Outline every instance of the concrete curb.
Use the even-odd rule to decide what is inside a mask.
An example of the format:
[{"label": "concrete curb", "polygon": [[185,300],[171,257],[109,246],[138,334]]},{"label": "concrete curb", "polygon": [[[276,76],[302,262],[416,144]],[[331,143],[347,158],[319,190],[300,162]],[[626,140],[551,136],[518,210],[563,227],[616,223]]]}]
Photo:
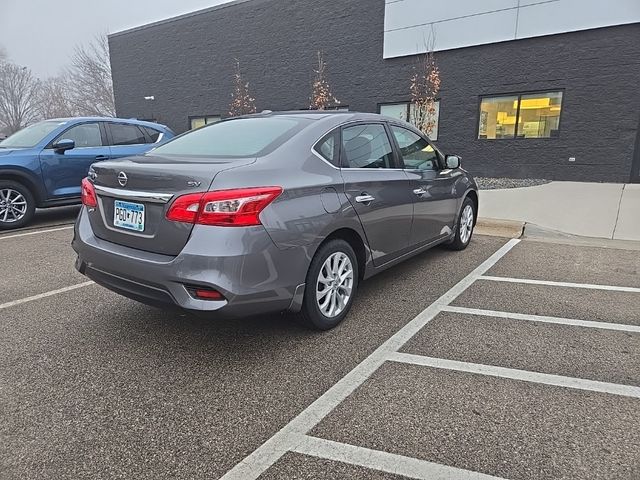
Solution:
[{"label": "concrete curb", "polygon": [[636,241],[612,239],[582,236],[567,233],[539,226],[528,222],[486,218],[478,218],[475,228],[474,233],[481,235],[502,237],[507,238],[520,238],[527,239],[532,241],[607,248],[640,251],[640,242]]},{"label": "concrete curb", "polygon": [[475,228],[475,233],[481,235],[496,236],[510,238],[519,238],[524,234],[525,222],[519,221],[485,218],[478,218]]}]

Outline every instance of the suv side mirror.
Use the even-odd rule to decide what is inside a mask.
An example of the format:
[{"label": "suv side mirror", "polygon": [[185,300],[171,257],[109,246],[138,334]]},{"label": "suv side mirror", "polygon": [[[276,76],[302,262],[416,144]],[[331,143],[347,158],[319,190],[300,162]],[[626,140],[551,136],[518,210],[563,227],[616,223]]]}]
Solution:
[{"label": "suv side mirror", "polygon": [[61,139],[52,145],[53,148],[56,153],[64,153],[65,151],[70,150],[75,148],[75,141],[70,139]]},{"label": "suv side mirror", "polygon": [[446,168],[449,169],[456,169],[460,167],[461,163],[461,159],[459,156],[455,155],[446,155],[445,160]]}]

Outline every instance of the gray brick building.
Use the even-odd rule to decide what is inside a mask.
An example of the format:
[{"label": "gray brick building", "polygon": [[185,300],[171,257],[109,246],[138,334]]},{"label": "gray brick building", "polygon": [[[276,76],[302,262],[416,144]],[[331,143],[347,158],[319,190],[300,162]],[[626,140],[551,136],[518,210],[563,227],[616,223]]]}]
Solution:
[{"label": "gray brick building", "polygon": [[180,132],[225,116],[232,96],[234,59],[238,59],[259,110],[307,109],[317,51],[323,50],[332,89],[344,108],[407,117],[410,113],[409,80],[425,45],[432,40],[442,79],[437,119],[437,143],[447,152],[461,154],[466,168],[476,175],[618,182],[640,181],[640,2],[629,0],[608,1],[584,0],[576,10],[574,0],[533,1],[515,0],[493,0],[476,12],[478,2],[419,0],[242,0],[110,35],[109,42],[118,116],[155,119]]}]

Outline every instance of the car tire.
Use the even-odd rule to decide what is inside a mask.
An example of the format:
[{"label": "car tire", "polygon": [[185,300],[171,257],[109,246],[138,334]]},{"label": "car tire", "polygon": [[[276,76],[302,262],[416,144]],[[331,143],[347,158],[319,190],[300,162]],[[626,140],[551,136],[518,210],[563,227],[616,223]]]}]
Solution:
[{"label": "car tire", "polygon": [[448,249],[457,251],[464,250],[469,245],[475,225],[476,212],[475,209],[475,203],[468,197],[466,197],[463,202],[461,210],[456,222],[454,236],[451,242],[445,245]]},{"label": "car tire", "polygon": [[[357,291],[359,274],[357,258],[353,249],[349,243],[341,239],[335,239],[327,242],[318,249],[311,263],[307,274],[305,291],[300,318],[303,324],[308,327],[317,330],[329,330],[341,323],[347,315],[350,309]],[[332,303],[335,307],[332,311]],[[325,305],[328,300],[329,304]]]},{"label": "car tire", "polygon": [[[18,182],[10,180],[0,180],[0,230],[8,230],[23,227],[31,221],[35,213],[35,198],[28,188]],[[19,219],[15,209],[8,211],[3,208],[8,200],[12,201],[16,207],[20,207],[21,213]]]}]

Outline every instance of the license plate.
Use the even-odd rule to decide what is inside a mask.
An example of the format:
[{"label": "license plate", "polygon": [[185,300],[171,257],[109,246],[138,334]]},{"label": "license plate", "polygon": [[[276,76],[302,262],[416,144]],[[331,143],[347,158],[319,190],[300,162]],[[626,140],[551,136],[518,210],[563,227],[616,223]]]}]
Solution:
[{"label": "license plate", "polygon": [[133,203],[115,200],[114,207],[114,226],[140,232],[144,231],[145,225],[145,206],[142,204]]}]

